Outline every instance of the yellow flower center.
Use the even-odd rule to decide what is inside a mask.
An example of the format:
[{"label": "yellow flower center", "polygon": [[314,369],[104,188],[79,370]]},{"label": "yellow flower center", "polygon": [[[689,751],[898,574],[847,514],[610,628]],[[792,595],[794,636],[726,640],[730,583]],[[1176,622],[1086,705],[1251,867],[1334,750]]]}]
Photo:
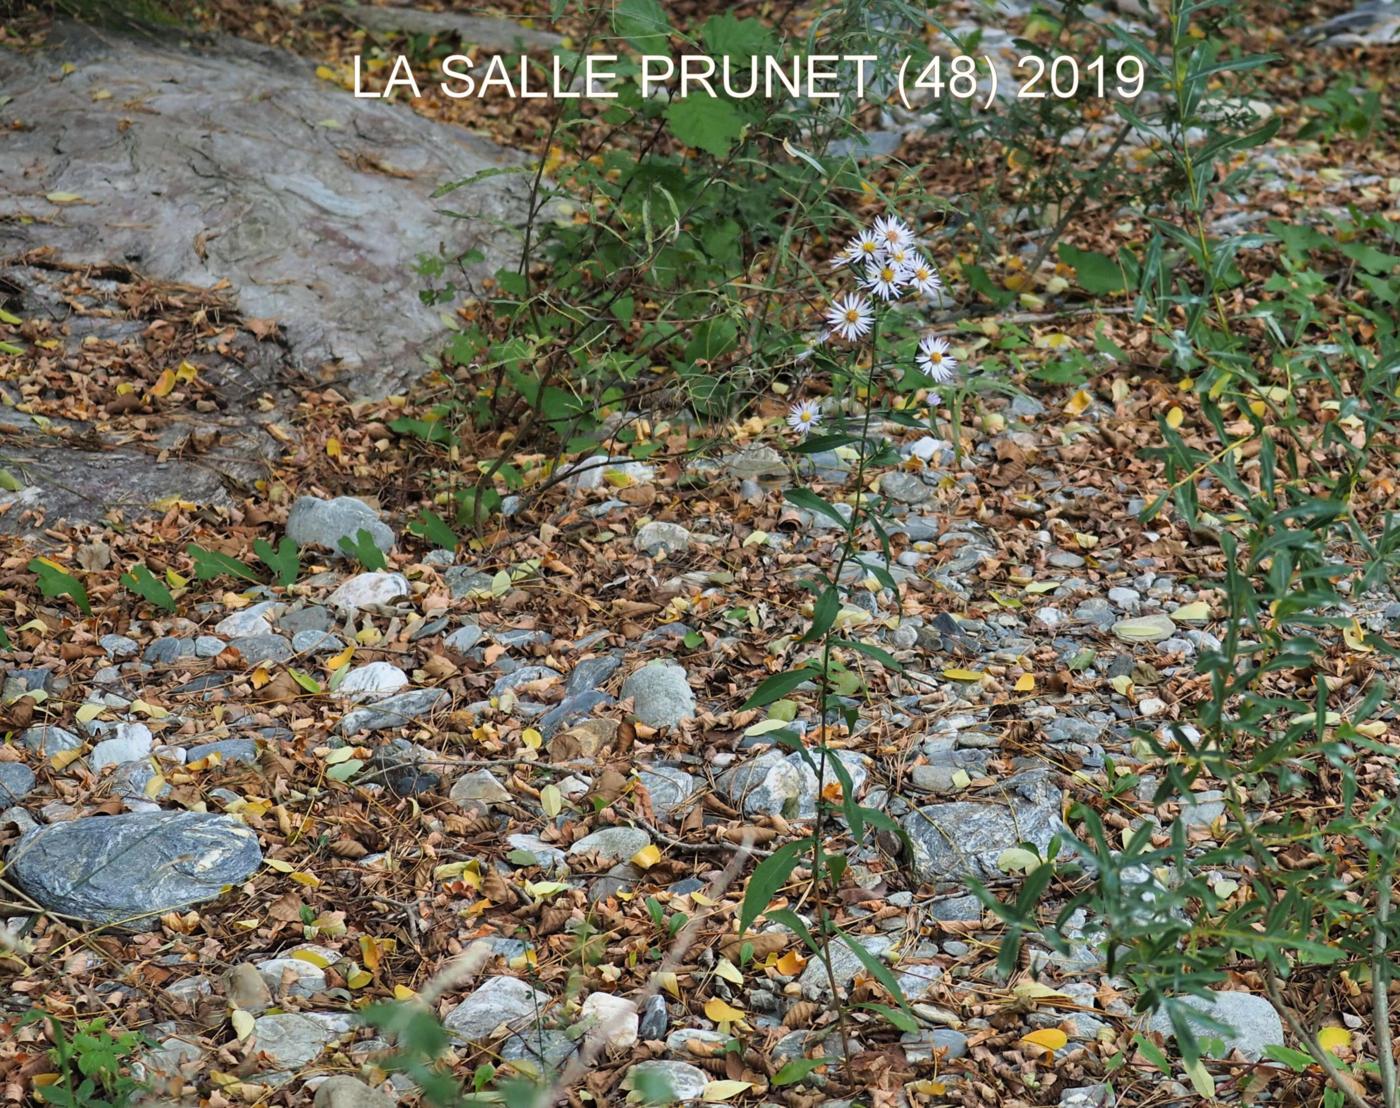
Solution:
[{"label": "yellow flower center", "polygon": [[848,323],[854,323],[858,322],[860,318],[860,314],[858,310],[853,308],[848,308],[845,314],[845,318]]}]

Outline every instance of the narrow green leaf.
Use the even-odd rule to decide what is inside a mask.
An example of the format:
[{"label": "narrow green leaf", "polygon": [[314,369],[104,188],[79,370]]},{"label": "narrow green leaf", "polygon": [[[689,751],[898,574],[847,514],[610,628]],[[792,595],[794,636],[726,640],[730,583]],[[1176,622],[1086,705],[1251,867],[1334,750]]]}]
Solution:
[{"label": "narrow green leaf", "polygon": [[784,845],[758,864],[750,878],[742,902],[739,923],[740,934],[746,931],[757,917],[765,912],[777,891],[784,885],[803,856],[812,846],[811,838],[805,838]]},{"label": "narrow green leaf", "polygon": [[775,674],[764,680],[743,706],[744,710],[765,705],[781,698],[804,682],[819,676],[818,671],[808,666],[804,666],[797,669]]}]

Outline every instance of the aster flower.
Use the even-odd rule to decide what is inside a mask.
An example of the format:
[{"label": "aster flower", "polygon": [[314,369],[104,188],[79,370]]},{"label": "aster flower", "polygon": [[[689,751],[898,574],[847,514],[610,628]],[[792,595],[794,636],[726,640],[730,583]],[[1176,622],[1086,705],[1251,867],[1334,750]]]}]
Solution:
[{"label": "aster flower", "polygon": [[875,237],[883,248],[887,251],[897,248],[909,249],[913,247],[915,238],[912,229],[899,218],[892,216],[885,216],[876,220],[872,230]]},{"label": "aster flower", "polygon": [[793,404],[786,418],[789,427],[805,437],[809,433],[821,423],[822,417],[818,403],[813,400],[805,400]]},{"label": "aster flower", "polygon": [[946,339],[933,335],[926,335],[920,341],[917,361],[919,366],[934,382],[942,384],[950,382],[953,378],[957,367],[957,359],[948,353],[950,345]]},{"label": "aster flower", "polygon": [[867,268],[863,286],[882,299],[887,301],[899,298],[904,282],[904,276],[902,270],[890,260],[886,259],[878,262],[872,262]]},{"label": "aster flower", "polygon": [[905,280],[917,293],[926,298],[935,298],[940,293],[942,285],[933,265],[916,252],[911,252],[904,270]]},{"label": "aster flower", "polygon": [[848,294],[838,299],[827,311],[825,319],[833,333],[848,341],[855,341],[869,332],[873,323],[873,316],[868,299],[858,294]]},{"label": "aster flower", "polygon": [[845,248],[832,259],[832,269],[851,264],[865,264],[882,256],[884,248],[883,244],[873,231],[864,231],[849,241]]}]

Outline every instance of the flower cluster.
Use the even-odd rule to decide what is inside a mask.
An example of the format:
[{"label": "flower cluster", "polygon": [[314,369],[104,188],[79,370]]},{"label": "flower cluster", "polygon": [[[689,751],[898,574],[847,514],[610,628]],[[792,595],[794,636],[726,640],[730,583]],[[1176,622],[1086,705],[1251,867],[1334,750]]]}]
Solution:
[{"label": "flower cluster", "polygon": [[[890,303],[911,292],[925,299],[936,299],[943,288],[933,264],[920,254],[916,237],[908,225],[895,216],[882,216],[870,228],[863,230],[832,258],[832,269],[854,268],[859,274],[861,290],[836,297],[825,313],[826,329],[817,341],[824,342],[834,336],[850,343],[864,338],[874,327],[876,300]],[[958,365],[945,338],[926,333],[918,344],[917,365],[936,384],[947,384],[953,380]],[[810,401],[794,405],[787,420],[793,429],[805,434],[821,421],[820,411]],[[934,405],[940,401],[936,395],[929,398]]]}]

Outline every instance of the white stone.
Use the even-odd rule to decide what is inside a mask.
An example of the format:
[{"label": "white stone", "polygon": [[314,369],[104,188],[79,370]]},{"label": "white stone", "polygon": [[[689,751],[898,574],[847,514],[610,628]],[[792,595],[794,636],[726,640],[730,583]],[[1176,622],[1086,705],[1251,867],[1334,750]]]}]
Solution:
[{"label": "white stone", "polygon": [[389,606],[410,594],[411,590],[408,580],[400,573],[379,571],[358,574],[344,581],[327,599],[327,604],[343,614],[351,613],[361,610]]},{"label": "white stone", "polygon": [[273,620],[286,606],[276,601],[264,601],[233,613],[221,620],[215,627],[215,634],[225,639],[229,639],[274,633]]},{"label": "white stone", "polygon": [[387,662],[376,661],[351,669],[337,691],[340,695],[355,701],[375,700],[388,696],[402,689],[409,683],[409,679],[402,669]]},{"label": "white stone", "polygon": [[119,723],[113,730],[113,736],[96,744],[89,756],[89,766],[95,772],[100,772],[104,767],[137,761],[150,755],[153,741],[149,728],[139,723]]},{"label": "white stone", "polygon": [[607,1047],[621,1049],[633,1046],[638,1040],[639,1014],[636,1004],[629,999],[602,992],[594,992],[587,997],[581,1006],[580,1018],[587,1028],[585,1033],[587,1041],[598,1042]]}]

